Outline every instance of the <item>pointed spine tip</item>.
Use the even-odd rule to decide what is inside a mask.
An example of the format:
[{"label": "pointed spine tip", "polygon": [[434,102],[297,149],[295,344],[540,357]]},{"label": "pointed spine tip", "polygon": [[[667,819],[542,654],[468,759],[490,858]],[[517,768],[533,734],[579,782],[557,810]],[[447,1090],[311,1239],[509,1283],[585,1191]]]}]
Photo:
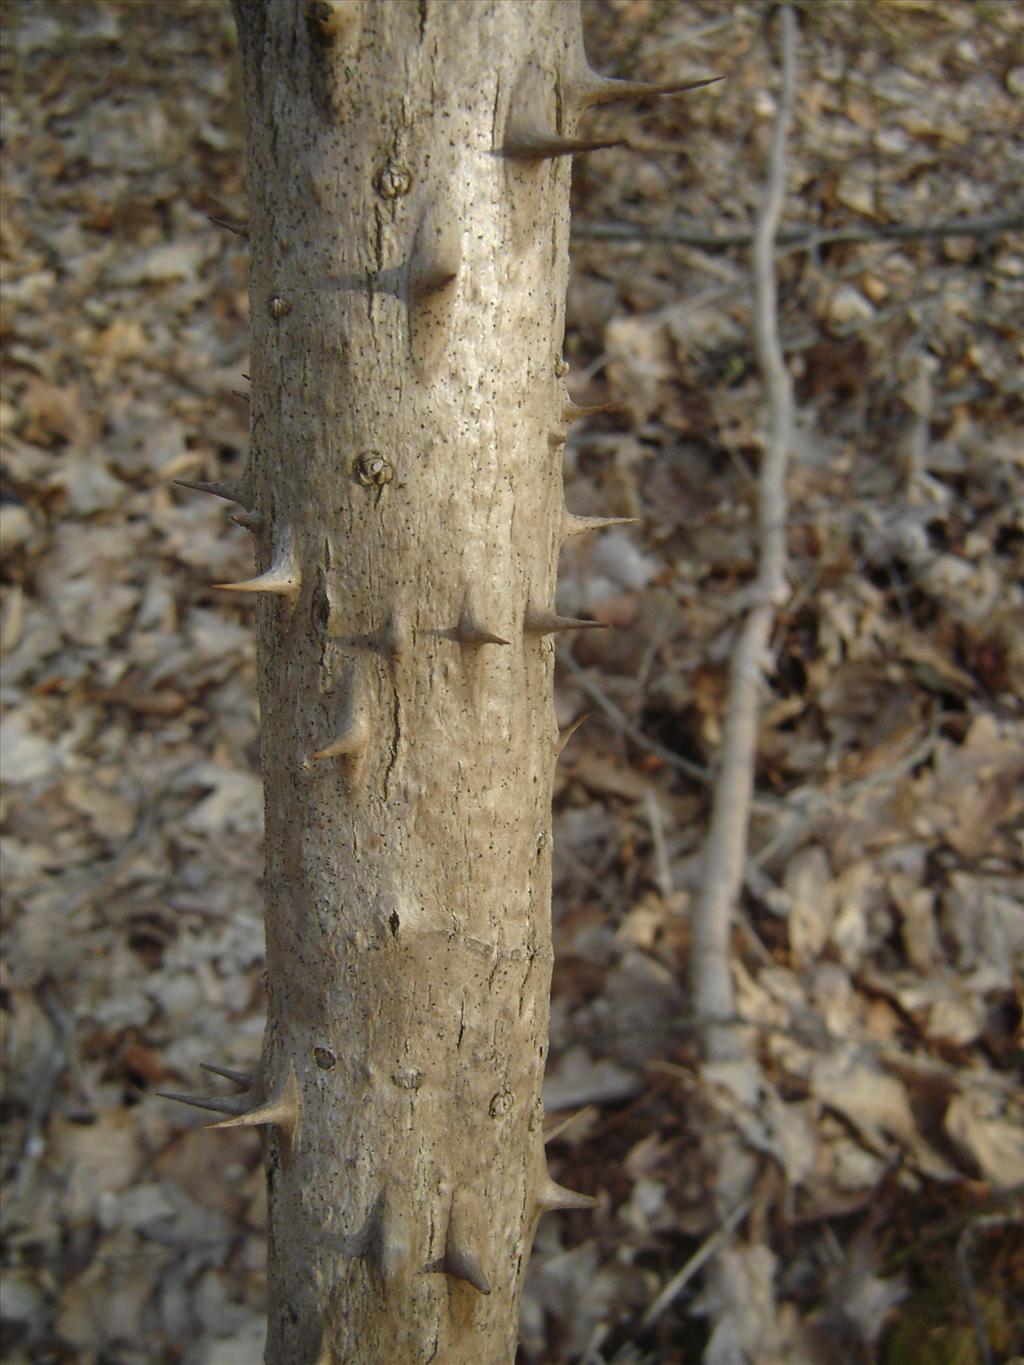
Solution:
[{"label": "pointed spine tip", "polygon": [[502,637],[479,626],[468,613],[464,613],[452,634],[455,641],[461,645],[473,647],[489,645],[507,646],[510,642]]},{"label": "pointed spine tip", "polygon": [[176,479],[172,482],[177,486],[194,491],[206,493],[237,504],[244,508],[248,508],[248,500],[242,482],[229,481],[221,483]]},{"label": "pointed spine tip", "polygon": [[244,1091],[252,1088],[255,1079],[254,1074],[231,1069],[208,1063],[200,1063],[202,1069],[214,1075],[227,1079]]},{"label": "pointed spine tip", "polygon": [[273,1126],[282,1132],[290,1146],[294,1146],[297,1137],[300,1118],[300,1094],[294,1071],[289,1071],[288,1078],[278,1092],[264,1103],[247,1109],[233,1117],[207,1126],[213,1129],[225,1129],[243,1127]]},{"label": "pointed spine tip", "polygon": [[193,1095],[175,1092],[156,1092],[160,1097],[195,1108],[235,1116],[242,1114],[245,1109],[245,1101],[239,1097],[225,1097]]},{"label": "pointed spine tip", "polygon": [[583,712],[576,719],[563,729],[559,731],[555,749],[556,755],[561,755],[574,734],[578,731],[588,718],[589,713]]},{"label": "pointed spine tip", "polygon": [[301,570],[289,536],[283,539],[274,561],[265,572],[250,579],[235,583],[220,583],[213,585],[217,589],[237,592],[262,593],[285,596],[294,601],[301,593],[302,579]]},{"label": "pointed spine tip", "polygon": [[622,80],[603,77],[591,71],[587,76],[569,86],[567,103],[578,113],[588,108],[618,102],[632,102],[647,98],[680,94],[706,87],[724,78],[720,76],[680,82],[660,82],[652,83]]},{"label": "pointed spine tip", "polygon": [[450,207],[437,199],[431,199],[421,216],[412,247],[409,274],[409,290],[411,299],[420,303],[449,289],[457,280],[461,266],[462,254],[461,240]]},{"label": "pointed spine tip", "polygon": [[443,1266],[445,1273],[452,1277],[466,1282],[483,1295],[490,1295],[491,1285],[483,1270],[480,1260],[464,1241],[455,1225],[450,1220],[447,1234]]},{"label": "pointed spine tip", "polygon": [[564,136],[539,128],[519,125],[507,131],[501,154],[509,159],[536,162],[551,158],[576,155],[623,145],[623,140],[619,138],[605,139],[581,139]]},{"label": "pointed spine tip", "polygon": [[579,405],[569,402],[564,407],[562,413],[563,421],[570,424],[595,415],[610,413],[620,413],[626,411],[626,404],[619,402],[612,402],[589,405]]},{"label": "pointed spine tip", "polygon": [[408,656],[411,650],[413,641],[412,633],[407,616],[398,608],[390,613],[381,641],[383,651],[396,663]]},{"label": "pointed spine tip", "polygon": [[536,1206],[540,1213],[552,1212],[562,1210],[572,1210],[591,1209],[596,1207],[598,1201],[594,1197],[572,1191],[560,1185],[548,1176],[541,1186],[536,1197]]},{"label": "pointed spine tip", "polygon": [[634,524],[640,519],[633,517],[599,516],[580,516],[572,514],[566,511],[563,518],[562,540],[566,540],[587,532],[603,530],[614,526]]},{"label": "pointed spine tip", "polygon": [[524,630],[529,633],[545,636],[565,631],[584,630],[603,630],[609,628],[608,623],[578,618],[563,617],[555,613],[531,610],[527,614],[524,623]]},{"label": "pointed spine tip", "polygon": [[361,715],[354,715],[336,738],[327,745],[309,755],[309,762],[324,760],[339,757],[348,759],[354,767],[360,764],[368,745],[369,735],[369,727],[365,717]]},{"label": "pointed spine tip", "polygon": [[410,1260],[410,1240],[407,1221],[385,1189],[377,1200],[364,1253],[365,1257],[376,1271],[385,1289],[390,1288],[404,1271]]},{"label": "pointed spine tip", "polygon": [[491,1294],[491,1285],[482,1267],[481,1260],[473,1248],[467,1224],[467,1215],[471,1207],[469,1192],[464,1188],[457,1188],[453,1193],[445,1235],[444,1255],[434,1268],[453,1278],[464,1281],[483,1295]]},{"label": "pointed spine tip", "polygon": [[458,263],[435,261],[426,263],[418,270],[414,271],[410,278],[410,293],[413,299],[419,302],[443,291],[453,284],[458,276]]},{"label": "pointed spine tip", "polygon": [[335,758],[345,759],[350,785],[355,784],[361,775],[371,739],[371,724],[360,693],[358,675],[354,663],[347,668],[344,683],[346,693],[345,708],[339,731],[331,742],[307,756],[304,766],[308,767],[315,762]]},{"label": "pointed spine tip", "polygon": [[226,219],[211,215],[207,215],[208,221],[217,226],[237,236],[247,239],[249,235],[248,229],[248,225],[231,221]]}]

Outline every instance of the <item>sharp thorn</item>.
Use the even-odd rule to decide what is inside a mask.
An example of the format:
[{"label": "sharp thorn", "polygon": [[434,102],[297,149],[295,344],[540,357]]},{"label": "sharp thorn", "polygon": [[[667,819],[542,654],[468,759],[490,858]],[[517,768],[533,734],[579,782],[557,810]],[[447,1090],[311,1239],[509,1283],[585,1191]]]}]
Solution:
[{"label": "sharp thorn", "polygon": [[410,277],[410,294],[415,300],[420,300],[443,291],[457,279],[459,267],[439,262],[425,264],[420,271],[414,270]]},{"label": "sharp thorn", "polygon": [[541,129],[532,129],[521,127],[508,130],[501,154],[510,159],[532,161],[575,155],[623,145],[623,138],[602,139],[581,139],[564,136]]},{"label": "sharp thorn", "polygon": [[376,1269],[386,1290],[398,1277],[410,1260],[410,1241],[406,1219],[394,1208],[392,1199],[384,1190],[378,1198],[372,1217],[364,1254]]},{"label": "sharp thorn", "polygon": [[384,652],[395,662],[408,656],[412,646],[413,638],[408,618],[402,609],[393,609],[389,616],[387,624],[380,638],[380,645]]},{"label": "sharp thorn", "polygon": [[549,1176],[539,1190],[536,1199],[536,1206],[541,1213],[570,1209],[590,1209],[596,1206],[598,1201],[593,1197],[572,1191],[560,1185]]},{"label": "sharp thorn", "polygon": [[357,761],[364,754],[368,740],[368,725],[364,717],[355,716],[336,738],[327,745],[309,754],[309,761],[316,761],[338,757],[344,757]]},{"label": "sharp thorn", "polygon": [[240,482],[229,482],[219,483],[176,479],[172,481],[177,485],[184,488],[209,494],[237,504],[244,508],[248,506],[247,496]]},{"label": "sharp thorn", "polygon": [[620,402],[613,402],[590,405],[577,405],[570,402],[563,408],[562,417],[565,422],[572,423],[599,414],[625,411],[626,405]]},{"label": "sharp thorn", "polygon": [[591,72],[588,77],[571,85],[568,92],[568,103],[579,112],[590,107],[622,101],[634,102],[645,98],[679,94],[708,86],[725,78],[720,76],[680,82],[649,83],[605,78]]},{"label": "sharp thorn", "polygon": [[215,225],[224,229],[233,234],[247,239],[249,234],[247,225],[232,222],[226,219],[211,215],[207,215],[208,220]]},{"label": "sharp thorn", "polygon": [[230,520],[244,529],[254,533],[262,527],[264,519],[259,513],[245,510],[231,515]]},{"label": "sharp thorn", "polygon": [[446,1234],[445,1250],[442,1264],[445,1273],[469,1284],[483,1295],[490,1295],[491,1286],[483,1270],[479,1259],[469,1246],[457,1215],[455,1202],[453,1201]]},{"label": "sharp thorn", "polygon": [[298,1085],[293,1071],[289,1071],[288,1078],[277,1094],[262,1104],[245,1110],[233,1117],[208,1126],[214,1129],[226,1129],[240,1127],[256,1127],[270,1125],[280,1129],[288,1139],[289,1145],[294,1146],[300,1121],[300,1099]]},{"label": "sharp thorn", "polygon": [[357,691],[358,683],[355,666],[351,664],[345,676],[346,698],[340,728],[335,738],[326,745],[310,754],[306,760],[306,766],[314,762],[334,758],[348,759],[349,778],[353,781],[358,780],[370,741],[370,722]]},{"label": "sharp thorn", "polygon": [[173,1092],[155,1092],[162,1097],[192,1107],[230,1115],[240,1115],[244,1110],[246,1103],[237,1097],[199,1096]]},{"label": "sharp thorn", "polygon": [[626,517],[580,516],[565,512],[563,519],[563,527],[562,536],[563,540],[569,539],[577,535],[616,526],[636,523],[640,519],[633,517]]},{"label": "sharp thorn", "polygon": [[560,755],[572,737],[588,718],[589,713],[583,712],[572,723],[559,731],[555,749],[556,755]]},{"label": "sharp thorn", "polygon": [[250,403],[250,396],[244,392],[232,389],[230,391],[232,395],[240,400],[248,406]]},{"label": "sharp thorn", "polygon": [[437,200],[432,200],[423,212],[417,230],[411,254],[409,288],[411,299],[421,301],[449,288],[457,279],[461,263],[461,242],[450,207]]},{"label": "sharp thorn", "polygon": [[470,646],[480,646],[489,644],[498,645],[508,645],[509,641],[478,626],[468,614],[464,612],[457,627],[451,633],[451,637],[461,645]]},{"label": "sharp thorn", "polygon": [[300,595],[302,582],[301,572],[290,537],[285,537],[282,541],[274,562],[265,572],[251,579],[235,583],[220,583],[212,586],[219,589],[237,592],[267,593],[285,596],[294,600]]},{"label": "sharp thorn", "polygon": [[206,1063],[200,1063],[202,1069],[214,1075],[227,1079],[244,1091],[251,1089],[254,1082],[254,1074],[235,1070]]},{"label": "sharp thorn", "polygon": [[608,623],[577,618],[563,617],[553,612],[529,611],[525,617],[524,628],[527,632],[544,636],[563,631],[599,629],[608,629]]},{"label": "sharp thorn", "polygon": [[552,430],[550,430],[547,437],[549,448],[553,449],[557,449],[565,445],[567,437],[565,433]]}]

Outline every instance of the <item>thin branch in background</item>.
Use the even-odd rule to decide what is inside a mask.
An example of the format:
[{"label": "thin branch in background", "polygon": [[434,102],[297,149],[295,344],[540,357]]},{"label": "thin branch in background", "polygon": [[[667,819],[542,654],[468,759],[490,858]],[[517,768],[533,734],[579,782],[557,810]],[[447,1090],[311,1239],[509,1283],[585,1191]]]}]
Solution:
[{"label": "thin branch in background", "polygon": [[664,1287],[644,1315],[642,1326],[645,1330],[654,1324],[690,1281],[727,1240],[752,1207],[753,1199],[748,1197],[742,1201],[712,1235],[706,1239],[698,1249]]},{"label": "thin branch in background", "polygon": [[973,1242],[978,1232],[996,1230],[1006,1227],[1010,1221],[1007,1217],[995,1215],[975,1219],[966,1226],[958,1240],[955,1255],[957,1275],[971,1322],[981,1365],[992,1365],[993,1355],[983,1311],[979,1302],[970,1263],[970,1255]]},{"label": "thin branch in background", "polygon": [[573,677],[584,693],[602,709],[617,728],[641,748],[698,782],[705,783],[710,782],[710,775],[706,769],[684,758],[643,733],[629,718],[619,705],[612,700],[574,659],[568,651],[559,649],[556,656],[558,661]]},{"label": "thin branch in background", "polygon": [[[885,241],[920,241],[969,236],[988,237],[1004,232],[1024,230],[1024,215],[1012,213],[918,224],[895,223],[872,226],[854,226],[832,229],[818,229],[811,226],[787,228],[778,232],[774,240],[779,244],[801,250],[816,250],[828,245],[865,243]],[[639,242],[689,246],[707,251],[724,250],[751,245],[756,235],[746,231],[723,233],[696,226],[688,227],[671,225],[654,228],[640,224],[596,221],[591,223],[582,222],[572,227],[572,238],[580,240]]]},{"label": "thin branch in background", "polygon": [[660,894],[667,902],[673,893],[673,881],[670,862],[664,832],[664,823],[662,814],[655,791],[649,786],[644,788],[644,805],[651,831],[654,854],[655,881]]},{"label": "thin branch in background", "polygon": [[770,635],[775,612],[786,599],[786,476],[793,429],[793,396],[778,333],[775,242],[785,194],[787,137],[792,113],[795,79],[795,19],[790,5],[781,6],[782,84],[772,135],[765,195],[754,233],[753,259],[756,347],[767,393],[771,429],[761,463],[758,498],[760,542],[759,567],[750,610],[733,649],[719,773],[715,780],[711,824],[705,850],[702,886],[694,911],[690,979],[696,1017],[706,1022],[721,1021],[721,1028],[709,1027],[705,1035],[705,1056],[713,1062],[744,1054],[737,1032],[725,1022],[736,1015],[730,957],[730,933],[744,876],[758,734],[759,696],[767,666]]}]

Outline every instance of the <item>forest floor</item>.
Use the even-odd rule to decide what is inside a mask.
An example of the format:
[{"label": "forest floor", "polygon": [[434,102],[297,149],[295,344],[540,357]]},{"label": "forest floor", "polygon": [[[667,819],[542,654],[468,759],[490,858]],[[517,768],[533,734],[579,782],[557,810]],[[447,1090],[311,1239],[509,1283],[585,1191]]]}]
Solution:
[{"label": "forest floor", "polygon": [[[655,80],[726,77],[694,94],[591,115],[593,129],[625,129],[630,147],[582,158],[575,175],[574,261],[565,352],[576,401],[624,404],[569,440],[564,470],[570,510],[639,518],[564,554],[560,606],[618,627],[584,636],[563,659],[557,702],[562,724],[589,712],[559,771],[555,819],[556,960],[548,1112],[586,1111],[552,1145],[555,1174],[598,1197],[598,1209],[543,1222],[524,1306],[522,1359],[533,1362],[845,1361],[913,1365],[985,1365],[1024,1356],[1024,1107],[1021,1092],[1024,933],[1024,9],[994,0],[800,4],[798,85],[779,266],[779,325],[798,404],[789,486],[790,599],[777,618],[761,725],[749,859],[733,944],[737,1010],[760,1068],[757,1094],[701,1061],[685,980],[731,647],[756,559],[756,478],[767,422],[752,323],[749,234],[761,196],[779,76],[771,10],[743,0],[586,0],[588,47],[598,70]],[[251,605],[209,587],[251,572],[250,539],[215,505],[171,480],[230,477],[246,459],[246,242],[208,221],[246,219],[232,20],[226,2],[10,1],[3,8],[2,686],[4,1358],[21,1363],[252,1365],[262,1357],[265,1205],[258,1137],[245,1131],[216,1134],[154,1092],[195,1088],[203,1060],[247,1070],[262,1032],[261,823]],[[724,1244],[729,1310],[687,1265]],[[720,1234],[730,1178],[741,1192],[730,1240]]]}]

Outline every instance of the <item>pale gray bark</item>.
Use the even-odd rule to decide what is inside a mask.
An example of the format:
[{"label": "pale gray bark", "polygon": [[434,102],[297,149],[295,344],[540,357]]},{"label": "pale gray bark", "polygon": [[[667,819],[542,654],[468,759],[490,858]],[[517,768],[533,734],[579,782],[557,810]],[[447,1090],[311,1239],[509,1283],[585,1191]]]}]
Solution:
[{"label": "pale gray bark", "polygon": [[552,1184],[544,1160],[540,1090],[547,1044],[550,973],[550,801],[558,738],[552,703],[553,633],[586,625],[554,616],[555,567],[562,538],[580,528],[563,511],[560,448],[570,414],[560,358],[567,273],[570,155],[577,112],[611,94],[585,67],[576,0],[236,0],[247,114],[251,316],[252,442],[246,477],[229,489],[256,541],[257,576],[234,589],[258,593],[258,657],[266,811],[267,1027],[259,1072],[226,1124],[259,1124],[267,1134],[270,1196],[268,1361],[281,1365],[367,1362],[496,1365],[513,1359],[523,1274],[540,1213],[588,1202]]}]

